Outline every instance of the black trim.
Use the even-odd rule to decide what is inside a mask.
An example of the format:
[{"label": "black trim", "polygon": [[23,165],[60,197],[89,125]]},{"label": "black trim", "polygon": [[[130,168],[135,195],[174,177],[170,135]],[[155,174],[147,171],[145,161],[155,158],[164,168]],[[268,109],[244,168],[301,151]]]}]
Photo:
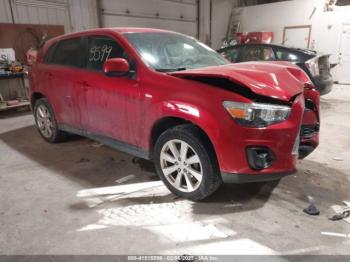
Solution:
[{"label": "black trim", "polygon": [[320,128],[319,124],[315,124],[313,125],[303,125],[301,126],[300,135],[302,139],[307,139],[311,138],[317,134],[319,133]]},{"label": "black trim", "polygon": [[[268,168],[272,166],[276,159],[276,157],[273,151],[269,148],[265,146],[250,146],[246,148],[247,159],[250,167],[254,170],[260,170]],[[263,163],[259,162],[259,157],[258,153],[262,151],[268,154],[266,160],[265,158]]]},{"label": "black trim", "polygon": [[316,147],[311,145],[300,145],[299,148],[299,154],[298,158],[300,159],[304,159],[306,157],[314,151]]},{"label": "black trim", "polygon": [[282,173],[261,174],[253,174],[255,175],[243,174],[229,173],[221,172],[221,176],[224,183],[231,183],[240,184],[247,183],[264,182],[278,180],[282,178],[296,173],[296,169],[294,171]]},{"label": "black trim", "polygon": [[97,141],[110,147],[129,154],[145,159],[150,159],[150,153],[140,148],[130,144],[108,137],[98,134],[82,129],[73,127],[68,125],[62,124],[63,125],[59,125],[59,129],[63,131],[75,134],[86,137],[93,140]]}]

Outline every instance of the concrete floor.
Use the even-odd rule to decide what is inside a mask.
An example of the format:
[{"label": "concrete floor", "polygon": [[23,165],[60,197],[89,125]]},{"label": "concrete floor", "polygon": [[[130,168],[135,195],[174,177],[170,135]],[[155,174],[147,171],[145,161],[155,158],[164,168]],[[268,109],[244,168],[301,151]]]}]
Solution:
[{"label": "concrete floor", "polygon": [[[158,180],[150,163],[110,149],[90,140],[76,137],[65,143],[54,145],[46,144],[35,130],[32,116],[28,113],[1,113],[0,118],[0,254],[350,254],[350,225],[344,221],[332,222],[327,219],[333,213],[331,206],[350,199],[350,86],[337,86],[331,94],[322,98],[322,112],[321,145],[312,155],[299,163],[298,174],[284,179],[279,183],[239,185],[225,185],[214,195],[204,202],[196,203],[176,198]],[[301,210],[308,206],[307,196],[313,196],[322,214],[315,217],[304,214]],[[322,232],[345,234],[334,236],[322,234]]]}]

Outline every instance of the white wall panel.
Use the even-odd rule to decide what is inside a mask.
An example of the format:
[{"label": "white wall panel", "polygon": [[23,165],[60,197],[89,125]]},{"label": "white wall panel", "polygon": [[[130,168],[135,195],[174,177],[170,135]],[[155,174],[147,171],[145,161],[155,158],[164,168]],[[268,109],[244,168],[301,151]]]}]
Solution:
[{"label": "white wall panel", "polygon": [[197,36],[197,1],[193,0],[146,0],[120,0],[116,1],[110,0],[101,0],[102,16],[102,22],[104,27],[121,27],[125,26],[140,27],[149,27],[173,30],[194,36]]}]

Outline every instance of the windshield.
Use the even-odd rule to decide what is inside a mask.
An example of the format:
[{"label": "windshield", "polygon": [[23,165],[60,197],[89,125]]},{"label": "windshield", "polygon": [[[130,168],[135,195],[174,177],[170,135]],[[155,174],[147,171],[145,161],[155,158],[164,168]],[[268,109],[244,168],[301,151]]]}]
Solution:
[{"label": "windshield", "polygon": [[190,69],[228,64],[229,62],[209,47],[193,38],[179,34],[171,33],[161,33],[147,32],[145,33],[126,33],[125,36],[137,50],[146,64],[159,71],[169,72]]}]

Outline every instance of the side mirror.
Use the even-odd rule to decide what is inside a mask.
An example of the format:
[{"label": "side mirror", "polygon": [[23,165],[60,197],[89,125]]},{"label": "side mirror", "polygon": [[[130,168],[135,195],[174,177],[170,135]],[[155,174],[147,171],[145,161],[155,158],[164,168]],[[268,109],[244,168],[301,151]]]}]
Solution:
[{"label": "side mirror", "polygon": [[103,68],[103,72],[108,76],[125,76],[129,74],[130,70],[130,66],[127,60],[123,58],[111,58],[113,59],[109,59],[104,63]]}]

